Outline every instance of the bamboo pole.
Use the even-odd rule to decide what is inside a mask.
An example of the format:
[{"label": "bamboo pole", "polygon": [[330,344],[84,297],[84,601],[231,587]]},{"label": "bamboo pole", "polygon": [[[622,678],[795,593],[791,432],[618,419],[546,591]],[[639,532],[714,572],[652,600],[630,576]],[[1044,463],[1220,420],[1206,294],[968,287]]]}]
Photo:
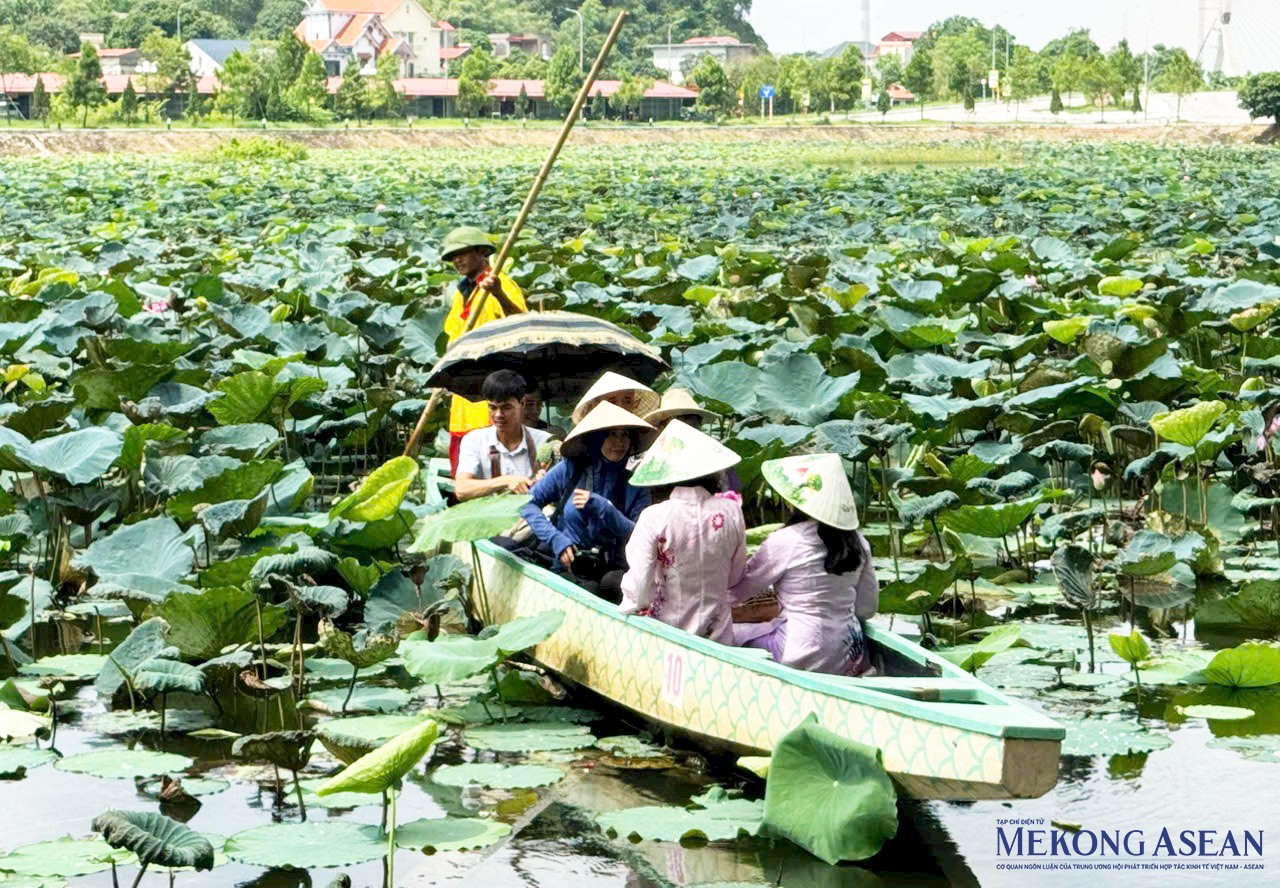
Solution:
[{"label": "bamboo pole", "polygon": [[[520,210],[491,266],[492,274],[499,275],[562,149],[619,34],[627,14],[626,10],[620,10],[602,46],[567,115],[557,139],[537,174]],[[432,393],[417,422],[404,450],[405,456],[415,456],[430,416],[445,391],[437,388]],[[489,297],[489,291],[481,286],[479,297],[468,318],[461,335],[473,329]]]}]

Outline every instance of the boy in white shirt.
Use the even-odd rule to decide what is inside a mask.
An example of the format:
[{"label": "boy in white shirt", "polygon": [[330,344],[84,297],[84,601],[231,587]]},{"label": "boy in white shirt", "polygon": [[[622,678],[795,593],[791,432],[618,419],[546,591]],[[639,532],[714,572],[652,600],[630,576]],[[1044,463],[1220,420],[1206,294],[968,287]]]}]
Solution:
[{"label": "boy in white shirt", "polygon": [[467,433],[461,441],[455,484],[456,497],[461,501],[504,492],[527,493],[537,474],[537,451],[540,445],[551,438],[551,433],[524,425],[523,401],[528,389],[525,379],[513,370],[498,370],[487,376],[482,388],[483,399],[487,402],[490,425]]}]

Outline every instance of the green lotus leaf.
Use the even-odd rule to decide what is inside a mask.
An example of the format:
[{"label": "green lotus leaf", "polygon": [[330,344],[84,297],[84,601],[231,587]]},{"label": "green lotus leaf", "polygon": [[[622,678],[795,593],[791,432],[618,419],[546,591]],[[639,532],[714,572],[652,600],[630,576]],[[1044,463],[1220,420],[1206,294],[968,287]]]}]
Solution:
[{"label": "green lotus leaf", "polygon": [[419,524],[417,537],[408,549],[412,553],[432,553],[444,543],[469,542],[498,535],[511,528],[519,517],[519,510],[530,501],[527,495],[504,494],[468,500],[428,516]]},{"label": "green lotus leaf", "polygon": [[164,867],[193,867],[196,871],[212,869],[215,863],[213,845],[205,837],[177,821],[158,813],[111,810],[93,819],[93,828],[102,833],[105,841],[111,846],[133,852],[142,865],[154,863]]},{"label": "green lotus leaf", "polygon": [[69,680],[86,680],[97,676],[107,662],[107,656],[99,654],[64,654],[44,657],[31,663],[22,665],[19,669],[20,674],[30,676],[53,676]]},{"label": "green lotus leaf", "polygon": [[842,860],[861,860],[872,856],[898,831],[897,798],[892,782],[884,770],[880,750],[851,741],[821,727],[812,715],[777,742],[771,757],[766,787],[763,823],[767,832],[788,838],[832,866]]},{"label": "green lotus leaf", "polygon": [[815,356],[805,353],[795,353],[780,361],[769,365],[762,375],[756,394],[757,410],[775,421],[787,419],[806,425],[815,425],[829,418],[837,409],[842,398],[856,387],[861,376],[857,372],[839,377],[828,376],[821,363]]},{"label": "green lotus leaf", "polygon": [[316,736],[314,732],[305,730],[285,730],[259,734],[244,735],[233,742],[231,750],[232,755],[241,758],[266,761],[280,768],[295,772],[303,770],[310,760],[313,742]]},{"label": "green lotus leaf", "polygon": [[[57,476],[74,485],[87,484],[98,479],[107,472],[120,455],[123,445],[123,438],[118,432],[99,426],[93,426],[30,442],[24,449],[12,444],[4,437],[0,437],[0,448],[12,446],[16,455],[33,471],[38,471]],[[6,429],[8,435],[21,438],[18,434]]]},{"label": "green lotus leaf", "polygon": [[271,409],[277,404],[276,400],[285,390],[285,386],[279,385],[267,374],[256,371],[247,371],[228,378],[218,384],[217,389],[224,396],[207,404],[207,409],[221,425],[236,425],[256,422],[269,418]]},{"label": "green lotus leaf", "polygon": [[549,610],[530,616],[519,618],[498,627],[496,633],[484,635],[483,640],[491,644],[500,656],[504,658],[534,646],[549,638],[563,624],[565,613],[559,610]]},{"label": "green lotus leaf", "polygon": [[385,519],[396,514],[404,497],[419,471],[417,463],[412,457],[400,456],[392,459],[381,466],[368,476],[354,492],[335,505],[329,514],[330,519],[343,518],[352,521],[370,522]]},{"label": "green lotus leaf", "polygon": [[312,545],[301,545],[290,551],[270,554],[261,557],[253,565],[249,575],[254,579],[262,580],[272,573],[293,577],[303,573],[315,575],[332,569],[338,561],[337,556],[322,548]]},{"label": "green lotus leaf", "polygon": [[[1273,634],[1280,633],[1280,578],[1268,575],[1260,576],[1251,573],[1242,575],[1242,581],[1234,595],[1221,599],[1205,602],[1196,608],[1196,626],[1252,630],[1254,634],[1260,633]],[[1228,570],[1228,577],[1234,579],[1238,576]]]},{"label": "green lotus leaf", "polygon": [[95,688],[100,696],[110,700],[126,682],[126,671],[131,678],[143,664],[160,653],[168,646],[167,637],[169,626],[164,619],[153,617],[134,627],[127,638],[117,646],[103,666],[95,682]]},{"label": "green lotus leaf", "polygon": [[470,582],[471,569],[455,555],[438,555],[427,560],[421,582],[418,586],[400,570],[391,570],[380,576],[369,590],[364,612],[366,625],[372,633],[391,633],[407,614],[419,615],[445,599],[445,595],[452,590],[463,591]]},{"label": "green lotus leaf", "polygon": [[1205,679],[1212,684],[1238,688],[1250,688],[1265,687],[1280,684],[1280,646],[1255,642],[1248,642],[1233,648],[1219,651],[1204,670]]},{"label": "green lotus leaf", "polygon": [[366,754],[326,781],[315,792],[321,796],[341,792],[380,793],[393,787],[420,761],[437,739],[439,726],[434,720],[428,719],[393,738],[382,746]]},{"label": "green lotus leaf", "polygon": [[580,749],[591,745],[596,741],[589,729],[580,725],[554,722],[509,723],[470,728],[463,734],[463,742],[476,749],[486,749],[501,752],[524,752]]},{"label": "green lotus leaf", "polygon": [[[337,658],[315,657],[308,657],[306,661],[306,672],[309,678],[318,681],[349,681],[352,675],[353,667],[347,661]],[[359,678],[364,679],[373,678],[384,674],[388,668],[385,662],[365,668],[359,670]]]},{"label": "green lotus leaf", "polygon": [[0,744],[0,779],[7,780],[15,780],[20,779],[24,776],[26,771],[56,760],[58,756],[52,750],[4,744]]},{"label": "green lotus leaf", "polygon": [[221,540],[248,536],[257,528],[265,514],[269,491],[265,489],[253,499],[234,499],[212,505],[200,511],[197,517],[200,523],[214,540]]},{"label": "green lotus leaf", "polygon": [[931,609],[945,590],[955,582],[956,566],[954,562],[939,564],[927,562],[922,564],[902,566],[902,576],[896,580],[885,582],[881,587],[878,610],[882,613],[921,614]]},{"label": "green lotus leaf", "polygon": [[1172,540],[1163,534],[1153,530],[1139,530],[1123,550],[1116,557],[1112,563],[1123,573],[1134,576],[1152,576],[1168,570],[1178,561],[1178,555]]},{"label": "green lotus leaf", "polygon": [[424,851],[429,853],[478,849],[492,844],[511,833],[511,827],[501,822],[474,818],[451,818],[419,819],[397,827],[395,837],[396,847]]},{"label": "green lotus leaf", "polygon": [[115,748],[77,754],[62,759],[55,764],[55,769],[105,778],[126,778],[149,777],[184,771],[194,763],[192,759],[181,755],[145,750],[133,750]]},{"label": "green lotus leaf", "polygon": [[414,715],[370,715],[322,721],[316,727],[316,733],[323,745],[336,757],[345,764],[350,764],[394,737],[422,723],[425,717]]},{"label": "green lotus leaf", "polygon": [[956,532],[987,538],[1003,538],[1012,533],[1028,519],[1043,499],[1040,495],[1000,504],[975,506],[971,505],[962,506],[944,515],[941,519],[942,525]]},{"label": "green lotus leaf", "polygon": [[1096,603],[1096,591],[1093,581],[1093,554],[1087,549],[1081,546],[1071,545],[1057,549],[1051,559],[1053,573],[1063,597],[1072,606],[1084,610],[1093,608]]},{"label": "green lotus leaf", "polygon": [[1139,279],[1120,276],[1107,276],[1099,280],[1098,291],[1100,295],[1117,297],[1122,299],[1132,295],[1143,288],[1143,282]]},{"label": "green lotus leaf", "polygon": [[1090,316],[1075,316],[1068,318],[1045,321],[1042,326],[1045,333],[1058,342],[1069,345],[1077,339],[1088,327],[1091,320]]},{"label": "green lotus leaf", "polygon": [[1217,705],[1193,705],[1180,708],[1180,712],[1186,717],[1225,721],[1243,720],[1251,718],[1256,714],[1254,710],[1248,708]]},{"label": "green lotus leaf", "polygon": [[300,869],[354,865],[382,857],[387,852],[387,836],[374,824],[361,824],[345,820],[329,819],[295,823],[277,823],[250,829],[230,836],[223,849],[229,858],[238,862],[269,868]]},{"label": "green lotus leaf", "polygon": [[1151,654],[1150,648],[1145,638],[1135,629],[1127,635],[1113,634],[1108,634],[1108,642],[1113,651],[1123,660],[1131,664],[1141,663],[1149,658]]},{"label": "green lotus leaf", "polygon": [[443,684],[463,679],[489,669],[500,660],[496,647],[490,639],[478,639],[466,636],[445,636],[430,641],[408,639],[401,643],[399,652],[406,670],[419,681],[426,684]]},{"label": "green lotus leaf", "polygon": [[344,660],[357,669],[369,667],[381,662],[396,654],[400,642],[394,636],[384,635],[373,635],[364,630],[353,635],[341,630],[328,621],[324,621],[321,626],[319,640],[321,648],[332,657]]},{"label": "green lotus leaf", "polygon": [[65,838],[26,845],[0,857],[0,870],[20,876],[42,876],[66,878],[102,872],[111,868],[112,860],[122,866],[129,865],[135,858],[131,853],[113,848],[100,838],[83,839]]},{"label": "green lotus leaf", "polygon": [[[183,792],[194,797],[199,797],[218,794],[227,790],[232,785],[228,781],[215,778],[183,777],[178,781]],[[165,785],[166,778],[157,779],[144,782],[141,788],[142,792],[153,797],[159,797]],[[215,842],[211,839],[216,848],[220,848],[220,843]]]},{"label": "green lotus leaf", "polygon": [[273,426],[263,423],[248,423],[214,428],[201,435],[198,442],[201,449],[205,452],[247,460],[259,459],[279,445],[279,433]]},{"label": "green lotus leaf", "polygon": [[[302,792],[304,803],[308,809],[314,806],[325,808],[341,808],[346,809],[377,805],[381,805],[383,801],[381,795],[354,792],[334,793],[322,797],[315,794],[317,789],[324,783],[324,778],[299,781],[298,786]],[[295,787],[286,787],[286,792],[296,792]]]},{"label": "green lotus leaf", "polygon": [[[193,490],[185,490],[174,495],[166,503],[166,511],[181,522],[193,521],[196,506],[202,504],[217,504],[235,500],[256,500],[266,487],[280,475],[284,465],[277,460],[262,460],[238,464],[206,480]],[[229,514],[222,516],[222,524],[231,524],[235,519],[245,523],[249,515],[249,507],[245,507],[239,520]]]},{"label": "green lotus leaf", "polygon": [[438,768],[432,773],[432,780],[438,784],[450,786],[480,785],[492,789],[534,788],[553,784],[564,778],[564,772],[558,768],[542,765],[524,764],[512,765],[500,763],[467,763],[458,765],[445,765]]},{"label": "green lotus leaf", "polygon": [[612,756],[620,758],[651,759],[664,759],[669,757],[667,749],[656,745],[640,737],[629,735],[620,735],[600,738],[596,741],[594,746],[608,753]]},{"label": "green lotus leaf", "polygon": [[[200,540],[201,532],[195,529],[184,533],[175,521],[166,517],[157,517],[120,527],[108,536],[96,540],[86,549],[73,558],[72,566],[92,571],[100,583],[149,592],[163,599],[192,570],[195,557],[193,548]],[[137,553],[146,551],[147,558],[139,558]]]},{"label": "green lotus leaf", "polygon": [[[159,712],[147,710],[115,710],[102,713],[89,719],[87,726],[99,733],[110,736],[126,735],[161,730],[161,716]],[[209,728],[217,722],[210,714],[200,710],[180,709],[166,709],[164,715],[165,732],[173,734],[191,734]]]},{"label": "green lotus leaf", "polygon": [[999,627],[987,633],[978,643],[961,645],[939,651],[940,655],[966,670],[975,671],[997,654],[1020,644],[1026,644],[1021,635],[1021,627],[1012,624]]},{"label": "green lotus leaf", "polygon": [[935,518],[947,509],[959,504],[960,500],[959,496],[951,491],[942,491],[935,494],[901,500],[896,504],[900,516],[904,524],[908,526],[914,526]]},{"label": "green lotus leaf", "polygon": [[692,799],[692,807],[650,806],[619,810],[598,815],[596,821],[607,834],[630,839],[675,842],[695,838],[711,841],[729,841],[743,835],[754,836],[760,831],[764,810],[764,802],[730,797],[722,787],[714,786],[705,794]]},{"label": "green lotus leaf", "polygon": [[1208,401],[1198,403],[1189,407],[1154,416],[1150,421],[1152,427],[1161,439],[1192,448],[1197,447],[1205,438],[1214,424],[1227,410],[1227,405],[1221,401]]},{"label": "green lotus leaf", "polygon": [[[258,640],[258,620],[257,597],[251,592],[232,586],[207,588],[194,592],[170,595],[159,607],[148,611],[164,619],[169,624],[168,643],[177,647],[184,658],[202,661],[218,656],[225,648]],[[288,613],[285,608],[274,605],[261,605],[262,635],[269,639],[288,622]]]},{"label": "green lotus leaf", "polygon": [[145,693],[165,694],[179,691],[196,694],[203,692],[205,687],[205,677],[203,672],[194,666],[178,661],[153,657],[142,664],[133,675],[134,684],[136,689]]},{"label": "green lotus leaf", "polygon": [[1061,749],[1062,755],[1097,755],[1112,756],[1155,751],[1169,747],[1172,742],[1166,734],[1149,731],[1131,720],[1110,720],[1099,718],[1085,718],[1077,720],[1060,720],[1067,731]]},{"label": "green lotus leaf", "polygon": [[403,709],[410,704],[411,698],[408,691],[395,687],[370,686],[358,685],[348,698],[347,688],[339,687],[310,693],[305,702],[308,707],[327,713],[388,713]]}]

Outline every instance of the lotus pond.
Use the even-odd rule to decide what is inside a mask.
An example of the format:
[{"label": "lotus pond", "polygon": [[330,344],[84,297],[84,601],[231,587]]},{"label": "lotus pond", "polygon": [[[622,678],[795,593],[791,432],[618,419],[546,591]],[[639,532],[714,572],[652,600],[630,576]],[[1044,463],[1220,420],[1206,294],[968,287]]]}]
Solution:
[{"label": "lotus pond", "polygon": [[[802,448],[838,451],[848,460],[882,585],[882,619],[1066,726],[1058,787],[1041,799],[1010,804],[900,802],[899,834],[862,865],[831,866],[762,831],[759,781],[524,667],[517,653],[554,629],[555,617],[471,639],[459,611],[471,566],[430,546],[441,497],[427,470],[397,457],[427,395],[422,382],[440,351],[446,271],[434,246],[453,224],[507,225],[540,158],[524,150],[446,152],[0,161],[0,629],[0,885],[97,886],[119,881],[147,885],[384,885],[392,845],[395,883],[869,885],[1022,884],[995,867],[998,818],[1041,818],[1067,829],[1277,829],[1280,749],[1280,337],[1280,166],[1273,151],[1243,148],[1021,145],[1014,166],[879,168],[843,161],[834,142],[797,157],[784,146],[656,146],[567,151],[518,248],[512,272],[535,305],[601,315],[662,346],[679,381],[723,416],[718,431],[739,454],[751,525],[780,521],[781,507],[761,493],[760,462]],[[440,734],[398,751],[400,793],[321,790],[342,765],[420,728],[432,715]],[[1222,872],[1183,871],[1184,881],[1217,885]],[[1040,872],[1038,881],[1073,885],[1079,874]],[[1128,872],[1125,884],[1155,883],[1156,874]],[[384,829],[394,797],[396,835]]]}]

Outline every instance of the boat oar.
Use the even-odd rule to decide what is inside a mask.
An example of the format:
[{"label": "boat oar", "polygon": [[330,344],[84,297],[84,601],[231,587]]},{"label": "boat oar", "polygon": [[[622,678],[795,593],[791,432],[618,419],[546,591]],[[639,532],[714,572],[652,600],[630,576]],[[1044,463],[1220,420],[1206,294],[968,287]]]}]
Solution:
[{"label": "boat oar", "polygon": [[[541,167],[491,267],[493,275],[499,275],[518,237],[547,178],[559,155],[618,36],[627,12],[620,10],[594,63],[579,90],[564,122],[558,137]],[[424,408],[406,445],[404,455],[415,456],[429,418],[443,394],[443,389],[435,389]],[[489,297],[489,291],[481,286],[476,304],[472,309],[463,330],[463,334],[473,329]]]}]

